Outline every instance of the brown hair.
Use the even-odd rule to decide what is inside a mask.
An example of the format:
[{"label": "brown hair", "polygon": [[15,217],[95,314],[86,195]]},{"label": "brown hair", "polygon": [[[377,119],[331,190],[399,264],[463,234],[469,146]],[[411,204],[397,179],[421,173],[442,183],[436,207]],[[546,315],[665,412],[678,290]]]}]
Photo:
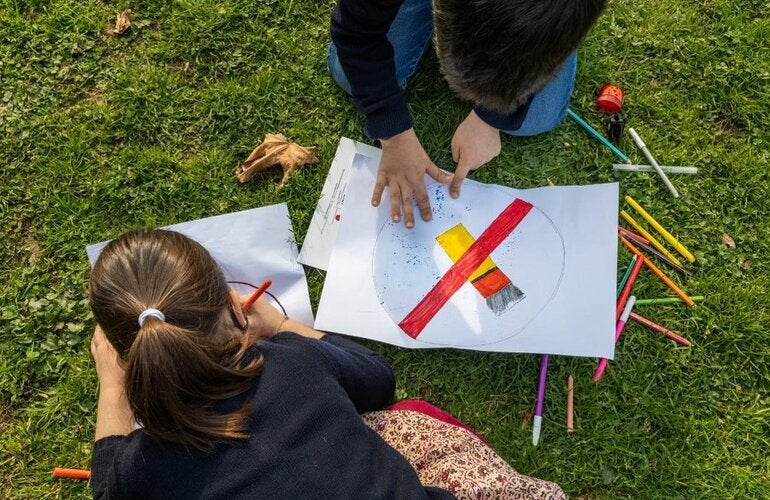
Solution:
[{"label": "brown hair", "polygon": [[[202,245],[179,233],[163,230],[130,231],[109,243],[101,253],[91,272],[89,287],[90,304],[96,320],[126,366],[126,388],[128,400],[136,418],[150,435],[171,442],[208,450],[215,440],[248,438],[246,420],[251,408],[247,405],[227,415],[212,411],[215,403],[245,392],[261,371],[263,360],[260,354],[250,360],[246,353],[257,341],[247,334],[240,334],[229,318],[229,288],[221,269]],[[165,317],[165,321],[155,317],[146,317],[142,327],[138,323],[138,316],[148,308],[158,309]]]},{"label": "brown hair", "polygon": [[575,51],[605,7],[606,0],[446,0],[433,0],[434,38],[441,69],[450,87],[461,97],[492,111],[510,113],[526,102],[534,93],[538,92],[555,76],[570,53]]}]

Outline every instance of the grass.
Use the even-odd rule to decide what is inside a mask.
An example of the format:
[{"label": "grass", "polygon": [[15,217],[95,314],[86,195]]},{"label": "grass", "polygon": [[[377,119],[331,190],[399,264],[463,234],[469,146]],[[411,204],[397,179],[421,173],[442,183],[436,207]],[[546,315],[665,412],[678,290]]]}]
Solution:
[{"label": "grass", "polygon": [[[88,347],[93,326],[84,293],[88,267],[83,247],[136,227],[164,225],[273,203],[287,202],[299,243],[302,239],[340,136],[363,140],[361,117],[327,74],[324,61],[332,1],[145,1],[109,3],[91,0],[0,0],[0,278],[0,496],[4,498],[89,497],[86,483],[51,479],[52,466],[89,467],[97,387]],[[505,138],[501,157],[472,176],[478,180],[518,187],[616,181],[697,254],[696,274],[683,284],[688,292],[708,297],[700,307],[646,306],[646,314],[694,341],[693,349],[682,348],[631,323],[601,384],[589,382],[596,360],[558,357],[552,362],[542,443],[533,449],[523,417],[532,409],[538,360],[535,356],[446,351],[415,352],[377,345],[398,371],[398,396],[428,398],[480,430],[519,471],[559,482],[571,496],[581,498],[770,498],[770,266],[770,137],[766,131],[770,112],[770,23],[761,0],[656,1],[613,2],[579,52],[580,61],[572,107],[598,128],[604,120],[593,108],[593,92],[609,80],[626,89],[625,115],[664,164],[699,166],[700,175],[673,179],[683,197],[675,203],[653,175],[612,173],[612,156],[570,121],[548,135],[525,139]],[[429,53],[407,92],[423,144],[439,165],[450,166],[449,139],[468,108],[450,93]],[[281,132],[303,145],[318,145],[321,164],[302,169],[281,192],[276,190],[277,170],[244,187],[236,184],[232,170],[268,132]],[[568,372],[576,376],[576,434],[564,433],[565,380]],[[645,273],[634,290],[641,297],[669,295],[662,283]],[[133,10],[133,27],[122,37],[109,33],[117,13],[127,6]],[[321,271],[307,269],[312,299],[317,304],[324,277]],[[626,138],[622,148],[636,160],[643,160]],[[723,233],[735,239],[734,249],[722,243]]]}]

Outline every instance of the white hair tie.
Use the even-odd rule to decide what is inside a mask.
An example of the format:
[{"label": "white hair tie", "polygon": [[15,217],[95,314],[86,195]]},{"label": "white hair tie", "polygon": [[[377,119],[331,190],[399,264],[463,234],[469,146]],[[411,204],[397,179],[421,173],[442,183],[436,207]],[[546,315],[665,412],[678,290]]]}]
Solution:
[{"label": "white hair tie", "polygon": [[165,316],[160,310],[152,308],[148,308],[141,313],[138,318],[138,323],[140,328],[142,327],[144,322],[147,318],[152,317],[156,318],[162,321],[165,321]]}]

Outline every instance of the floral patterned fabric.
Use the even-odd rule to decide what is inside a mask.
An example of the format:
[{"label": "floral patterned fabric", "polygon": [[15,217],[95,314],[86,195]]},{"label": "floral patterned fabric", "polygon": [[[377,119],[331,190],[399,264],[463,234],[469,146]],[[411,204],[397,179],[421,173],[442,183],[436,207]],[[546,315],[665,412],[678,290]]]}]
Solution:
[{"label": "floral patterned fabric", "polygon": [[459,499],[546,499],[550,500],[567,499],[560,487],[554,483],[519,474],[478,437],[466,429],[437,419],[417,411],[405,410],[385,410],[367,413],[363,416],[365,423],[376,432],[392,447],[401,453],[413,465],[422,484],[447,489]]}]

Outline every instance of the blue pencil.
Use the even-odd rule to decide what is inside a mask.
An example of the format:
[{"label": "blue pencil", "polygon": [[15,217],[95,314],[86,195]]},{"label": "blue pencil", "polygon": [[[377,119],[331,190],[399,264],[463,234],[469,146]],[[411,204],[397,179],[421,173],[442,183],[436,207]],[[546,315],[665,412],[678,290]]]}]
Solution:
[{"label": "blue pencil", "polygon": [[629,165],[632,164],[631,160],[608,140],[600,134],[581,118],[572,110],[568,107],[567,114],[586,131],[596,139],[612,151],[617,156]]}]

